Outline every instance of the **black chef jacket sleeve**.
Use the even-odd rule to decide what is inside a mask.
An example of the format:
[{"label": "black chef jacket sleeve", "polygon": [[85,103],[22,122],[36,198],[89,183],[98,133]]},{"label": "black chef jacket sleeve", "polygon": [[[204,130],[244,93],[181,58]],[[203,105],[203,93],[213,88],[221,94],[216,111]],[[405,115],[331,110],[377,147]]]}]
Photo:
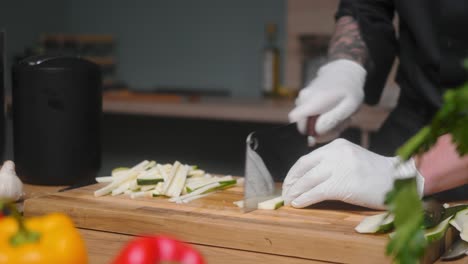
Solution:
[{"label": "black chef jacket sleeve", "polygon": [[359,24],[361,34],[369,53],[369,60],[365,67],[368,72],[365,87],[365,103],[372,105],[378,103],[389,73],[393,64],[397,51],[397,44],[393,22],[394,12],[394,7],[393,0],[341,0],[336,15],[336,19],[345,16],[352,16]]}]

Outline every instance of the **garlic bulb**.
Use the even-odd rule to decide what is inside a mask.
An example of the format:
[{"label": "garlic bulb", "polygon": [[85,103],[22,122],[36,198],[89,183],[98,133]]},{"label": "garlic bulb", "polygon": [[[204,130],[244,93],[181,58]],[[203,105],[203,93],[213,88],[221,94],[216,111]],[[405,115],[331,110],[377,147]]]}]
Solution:
[{"label": "garlic bulb", "polygon": [[15,164],[11,161],[5,161],[0,171],[0,198],[9,201],[16,201],[20,199],[23,194],[23,185],[21,181],[17,176],[15,169]]}]

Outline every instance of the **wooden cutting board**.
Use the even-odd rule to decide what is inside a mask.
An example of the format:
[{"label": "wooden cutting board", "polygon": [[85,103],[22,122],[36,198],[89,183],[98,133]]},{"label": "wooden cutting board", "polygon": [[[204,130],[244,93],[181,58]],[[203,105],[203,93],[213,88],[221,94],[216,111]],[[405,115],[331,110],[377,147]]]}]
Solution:
[{"label": "wooden cutting board", "polygon": [[[115,196],[94,197],[93,192],[104,184],[97,184],[60,193],[50,194],[25,201],[25,216],[39,215],[51,212],[62,212],[71,216],[77,226],[81,231],[87,243],[91,258],[96,263],[106,263],[118,252],[121,246],[133,236],[143,234],[168,234],[195,245],[206,257],[209,263],[265,263],[320,263],[324,262],[341,263],[391,263],[390,259],[384,255],[388,235],[365,235],[356,233],[353,228],[367,215],[375,214],[377,212],[340,203],[328,202],[312,208],[300,209],[285,207],[273,211],[259,210],[244,214],[233,202],[242,199],[243,191],[241,187],[234,187],[185,204],[174,204],[163,198],[146,198],[132,199],[125,195]],[[431,259],[438,258],[440,245],[436,245],[437,251]]]}]

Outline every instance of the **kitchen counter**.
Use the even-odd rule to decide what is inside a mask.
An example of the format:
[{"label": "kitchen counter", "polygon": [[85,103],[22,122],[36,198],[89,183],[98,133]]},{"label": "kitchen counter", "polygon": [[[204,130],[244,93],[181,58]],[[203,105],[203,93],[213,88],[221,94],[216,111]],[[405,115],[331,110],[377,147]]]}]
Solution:
[{"label": "kitchen counter", "polygon": [[[289,123],[288,114],[294,107],[294,101],[291,99],[238,99],[219,97],[196,97],[172,95],[162,95],[147,93],[138,93],[126,91],[112,91],[103,93],[103,112],[108,113],[183,118],[193,118],[215,120],[247,122],[283,124]],[[361,132],[361,137],[360,142],[362,146],[367,148],[370,143],[369,134],[378,130],[387,117],[391,109],[377,106],[362,105],[358,111],[351,117],[350,127],[359,129]]]},{"label": "kitchen counter", "polygon": [[[199,97],[192,98],[192,97],[172,95],[160,95],[148,93],[134,93],[126,91],[117,91],[113,92],[105,92],[103,96],[103,111],[107,113],[124,113],[128,114],[162,116],[192,118],[199,118],[220,120],[239,121],[286,124],[288,123],[288,113],[294,108],[294,101],[291,99],[236,99],[220,97],[207,98]],[[371,107],[364,104],[359,110],[352,119],[351,126],[367,131],[374,131],[378,129],[389,113],[388,109],[380,107]]]},{"label": "kitchen counter", "polygon": [[[91,263],[108,263],[126,242],[136,235],[143,234],[171,234],[191,244],[203,253],[209,263],[292,263],[296,264],[317,263],[390,263],[390,259],[384,255],[388,235],[365,235],[356,233],[353,228],[367,215],[376,213],[369,210],[340,203],[327,202],[313,208],[299,209],[284,207],[274,211],[265,211],[259,210],[245,214],[231,202],[242,199],[242,187],[231,188],[185,204],[173,204],[162,198],[151,198],[131,199],[126,196],[108,196],[96,198],[92,194],[104,184],[97,184],[63,192],[49,194],[25,200],[25,216],[39,215],[55,211],[64,212],[72,217],[87,243]],[[436,256],[445,245],[437,244],[430,249]],[[466,259],[455,262],[446,262],[456,264],[466,263]],[[427,260],[423,263],[432,263]]]}]

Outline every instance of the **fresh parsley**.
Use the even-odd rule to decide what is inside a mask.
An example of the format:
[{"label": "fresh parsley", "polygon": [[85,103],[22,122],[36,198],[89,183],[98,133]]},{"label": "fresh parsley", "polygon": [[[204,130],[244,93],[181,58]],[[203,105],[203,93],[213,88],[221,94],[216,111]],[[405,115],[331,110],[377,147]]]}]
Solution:
[{"label": "fresh parsley", "polygon": [[[395,215],[395,232],[387,246],[387,254],[393,256],[396,263],[405,264],[419,263],[427,246],[427,242],[424,237],[423,226],[424,219],[422,205],[421,201],[417,193],[415,177],[410,179],[398,180],[395,181],[393,190],[387,194],[386,201],[389,211]],[[443,95],[443,105],[436,114],[430,124],[423,128],[402,146],[397,151],[397,155],[404,161],[408,160],[414,155],[420,154],[430,149],[437,141],[438,137],[447,134],[451,134],[453,142],[456,145],[458,153],[462,156],[468,153],[468,83],[457,89],[449,90]],[[465,66],[468,70],[468,61],[465,61]]]}]

